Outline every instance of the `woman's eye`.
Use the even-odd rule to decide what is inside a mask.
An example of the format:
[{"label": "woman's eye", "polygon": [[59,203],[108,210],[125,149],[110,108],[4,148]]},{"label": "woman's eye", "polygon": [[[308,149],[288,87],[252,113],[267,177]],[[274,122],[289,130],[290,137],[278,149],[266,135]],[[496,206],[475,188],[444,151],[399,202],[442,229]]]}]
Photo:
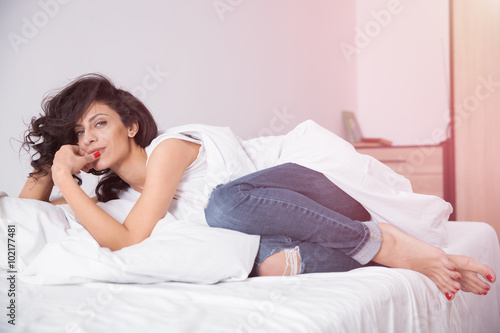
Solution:
[{"label": "woman's eye", "polygon": [[82,135],[83,134],[83,130],[75,132],[75,135],[78,137]]},{"label": "woman's eye", "polygon": [[108,122],[106,121],[100,121],[96,123],[96,126],[102,126],[106,124]]}]

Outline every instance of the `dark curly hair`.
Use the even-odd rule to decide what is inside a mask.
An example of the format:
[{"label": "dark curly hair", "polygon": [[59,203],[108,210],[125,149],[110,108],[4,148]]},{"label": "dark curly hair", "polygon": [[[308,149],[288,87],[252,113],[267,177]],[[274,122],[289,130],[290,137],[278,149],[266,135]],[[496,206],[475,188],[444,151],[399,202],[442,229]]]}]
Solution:
[{"label": "dark curly hair", "polygon": [[[42,110],[44,114],[39,114],[39,118],[33,117],[24,137],[23,147],[29,152],[31,148],[36,151],[31,157],[31,165],[35,170],[28,175],[35,179],[47,175],[49,170],[52,165],[55,154],[62,145],[70,144],[76,145],[78,141],[74,129],[76,122],[80,119],[93,103],[98,102],[106,105],[118,113],[124,125],[129,126],[137,121],[139,129],[133,140],[141,147],[146,148],[158,134],[157,125],[152,115],[142,102],[130,93],[124,90],[116,88],[110,80],[103,75],[91,73],[79,77],[54,95],[45,97],[42,103]],[[131,187],[110,169],[99,171],[93,169],[89,172],[95,175],[104,175],[99,181],[95,191],[99,201],[106,202],[113,199],[117,199],[120,192]],[[73,176],[81,186],[83,180],[75,175]]]}]

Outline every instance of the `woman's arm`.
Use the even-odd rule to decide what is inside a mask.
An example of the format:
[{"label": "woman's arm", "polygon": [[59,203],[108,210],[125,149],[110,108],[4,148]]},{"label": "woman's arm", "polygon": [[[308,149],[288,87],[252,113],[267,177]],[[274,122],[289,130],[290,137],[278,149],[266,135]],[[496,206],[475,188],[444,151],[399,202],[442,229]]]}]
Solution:
[{"label": "woman's arm", "polygon": [[[19,195],[19,198],[23,198],[34,199],[48,202],[54,185],[50,168],[47,175],[38,177],[34,176],[29,176],[24,186]],[[35,172],[35,170],[32,171]]]},{"label": "woman's arm", "polygon": [[[69,169],[54,162],[53,171],[53,179],[80,222],[96,240],[101,246],[106,247],[114,251],[140,242],[149,237],[156,223],[165,216],[176,189],[185,170],[198,156],[199,144],[177,139],[168,139],[159,144],[152,153],[147,166],[145,183],[141,195],[122,225],[98,206],[75,182]],[[86,161],[79,162],[82,166],[90,162],[91,157],[86,157]]]},{"label": "woman's arm", "polygon": [[[52,201],[50,201],[50,196],[52,192],[54,184],[52,177],[52,172],[50,168],[47,175],[36,178],[31,176],[28,178],[21,192],[18,197],[21,198],[34,199],[49,202],[54,205],[67,204],[66,200],[63,198]],[[98,202],[97,197],[93,197],[92,199],[94,202]],[[35,170],[32,171],[35,172]]]}]

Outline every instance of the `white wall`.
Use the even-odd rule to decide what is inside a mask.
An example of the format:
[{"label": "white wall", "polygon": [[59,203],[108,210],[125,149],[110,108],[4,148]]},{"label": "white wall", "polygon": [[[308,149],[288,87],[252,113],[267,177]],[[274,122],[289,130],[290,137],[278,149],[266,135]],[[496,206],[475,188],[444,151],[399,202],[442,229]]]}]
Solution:
[{"label": "white wall", "polygon": [[357,110],[356,60],[348,65],[338,45],[353,39],[356,22],[355,1],[329,0],[302,1],[298,0],[251,1],[221,0],[122,1],[118,0],[54,0],[26,1],[5,0],[0,2],[0,103],[0,153],[2,157],[0,188],[12,196],[17,196],[30,170],[25,154],[19,159],[19,144],[10,137],[19,140],[29,119],[40,111],[40,103],[46,91],[61,87],[77,76],[90,72],[100,72],[110,77],[119,85],[136,93],[152,111],[162,128],[187,123],[202,123],[229,126],[243,138],[284,133],[305,119],[312,119],[338,134],[344,133],[339,112],[345,109]]},{"label": "white wall", "polygon": [[[5,0],[0,2],[0,106],[0,151],[2,163],[0,189],[17,196],[30,169],[25,154],[19,159],[19,141],[29,119],[40,111],[40,103],[45,93],[84,73],[100,72],[109,76],[119,85],[136,93],[150,108],[162,128],[193,122],[229,126],[242,138],[285,133],[301,121],[311,118],[338,134],[346,136],[340,115],[341,110],[355,110],[365,136],[387,138],[398,144],[432,143],[445,128],[448,109],[448,0],[360,0],[356,1],[330,0],[299,0],[249,1],[239,0],[127,1],[39,0],[23,1]],[[364,40],[360,30],[369,36]]]},{"label": "white wall", "polygon": [[358,38],[359,52],[357,58],[358,121],[365,137],[384,137],[399,145],[410,144],[425,144],[436,143],[442,140],[447,127],[450,112],[449,103],[449,6],[448,0],[369,0],[358,0],[357,5],[357,28],[362,31]]}]

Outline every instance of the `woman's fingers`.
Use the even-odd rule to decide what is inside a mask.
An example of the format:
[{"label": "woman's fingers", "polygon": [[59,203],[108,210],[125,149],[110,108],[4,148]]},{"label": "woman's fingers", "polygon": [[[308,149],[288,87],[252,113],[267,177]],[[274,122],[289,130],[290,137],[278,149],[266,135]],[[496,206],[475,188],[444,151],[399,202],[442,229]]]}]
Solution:
[{"label": "woman's fingers", "polygon": [[100,154],[88,154],[82,149],[78,146],[72,145],[63,145],[55,154],[53,166],[59,170],[63,170],[72,174],[78,174],[82,171],[87,172],[94,167],[91,165],[96,161]]},{"label": "woman's fingers", "polygon": [[92,165],[93,164],[88,163],[90,164],[85,164],[87,165],[83,166],[81,170],[87,173],[89,173],[89,171],[93,168]]},{"label": "woman's fingers", "polygon": [[84,153],[86,154],[82,156],[84,158],[87,163],[83,166],[81,170],[87,173],[92,169],[94,168],[93,163],[100,157],[100,153],[98,152],[91,154]]}]

